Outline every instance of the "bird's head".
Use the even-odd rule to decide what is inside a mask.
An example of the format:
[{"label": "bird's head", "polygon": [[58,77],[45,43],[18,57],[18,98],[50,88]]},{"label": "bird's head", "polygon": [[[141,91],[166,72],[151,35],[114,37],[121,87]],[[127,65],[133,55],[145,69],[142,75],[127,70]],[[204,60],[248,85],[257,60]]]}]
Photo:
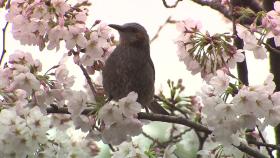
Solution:
[{"label": "bird's head", "polygon": [[147,32],[144,27],[137,23],[127,23],[123,25],[120,25],[112,24],[108,25],[108,26],[118,31],[120,35],[120,44],[136,45],[147,44],[149,43],[149,37],[147,33]]}]

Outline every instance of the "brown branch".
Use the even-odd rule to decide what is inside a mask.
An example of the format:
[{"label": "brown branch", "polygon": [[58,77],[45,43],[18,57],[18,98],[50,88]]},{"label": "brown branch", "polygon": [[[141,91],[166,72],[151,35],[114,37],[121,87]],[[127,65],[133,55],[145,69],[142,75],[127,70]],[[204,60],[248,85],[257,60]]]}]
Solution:
[{"label": "brown branch", "polygon": [[[207,6],[219,12],[225,16],[228,20],[232,20],[231,14],[230,10],[223,5],[221,4],[220,0],[214,0],[210,1],[202,0],[191,0],[194,2],[203,6]],[[259,3],[257,1],[253,0],[241,0],[240,3],[236,3],[239,4],[240,4],[244,7],[248,7],[252,9],[253,11],[257,12],[263,10]],[[249,19],[247,20],[241,21],[240,24],[247,24],[251,22],[251,20]]]},{"label": "brown branch", "polygon": [[94,87],[90,77],[86,69],[81,65],[80,66],[80,67],[85,77],[90,88],[94,97],[95,95],[96,97],[97,93]]},{"label": "brown branch", "polygon": [[6,22],[6,23],[3,29],[2,28],[3,37],[2,41],[3,40],[2,42],[4,43],[2,43],[3,45],[2,48],[3,46],[2,51],[2,52],[0,60],[0,64],[1,66],[5,53],[6,55],[6,30],[9,23],[10,22]]},{"label": "brown branch", "polygon": [[[171,116],[159,114],[149,113],[140,112],[139,114],[138,112],[138,119],[141,119],[153,121],[159,121],[163,122],[174,123],[184,125],[192,128],[196,130],[201,132],[205,132],[206,134],[210,134],[212,131],[208,129],[208,128],[204,126],[194,122],[182,117]],[[66,114],[70,114],[67,109],[68,108],[47,108],[47,113],[57,113]],[[92,109],[86,109],[81,113],[84,115],[89,115],[92,111]]]},{"label": "brown branch", "polygon": [[[197,131],[202,132],[203,132],[206,134],[210,134],[213,132],[206,127],[202,125],[189,120],[181,117],[171,116],[158,114],[146,113],[141,112],[139,113],[138,114],[138,119],[143,119],[153,121],[159,121],[163,122],[174,123],[184,125],[192,128]],[[259,152],[254,150],[246,145],[241,143],[239,146],[234,146],[237,148],[241,151],[250,155],[256,158],[268,158]],[[47,108],[47,112],[50,113],[54,113],[69,114],[67,108]],[[92,111],[92,109],[86,109],[81,113],[88,116]]]},{"label": "brown branch", "polygon": [[231,14],[229,10],[223,5],[221,4],[219,0],[205,1],[207,0],[191,0],[194,2],[203,6],[208,6],[213,9],[218,11],[224,15],[224,16],[230,20],[231,20]]},{"label": "brown branch", "polygon": [[258,12],[263,10],[263,9],[258,1],[254,0],[231,0],[231,3],[232,1],[234,5],[237,5],[243,7],[247,7],[254,11],[254,12]]},{"label": "brown branch", "polygon": [[255,150],[254,150],[248,146],[242,143],[238,146],[235,146],[234,144],[234,146],[240,150],[241,151],[248,154],[249,155],[254,157],[255,158],[268,158],[268,157],[259,152]]},{"label": "brown branch", "polygon": [[[49,107],[51,108],[47,108],[47,113],[52,114],[50,113],[61,114],[70,114],[70,113],[67,108],[57,108]],[[93,109],[86,109],[80,114],[87,115],[91,114]]]},{"label": "brown branch", "polygon": [[167,4],[166,0],[162,0],[163,4],[166,8],[175,8],[179,3],[180,2],[184,0],[178,0],[172,5]]},{"label": "brown branch", "polygon": [[267,43],[263,42],[262,44],[266,46],[265,47],[269,52],[276,53],[280,55],[280,50],[274,47]]},{"label": "brown branch", "polygon": [[203,136],[201,136],[199,132],[195,130],[195,132],[199,141],[198,151],[203,149],[204,144],[207,138],[208,138],[208,134],[206,134]]},{"label": "brown branch", "polygon": [[280,151],[280,145],[269,144],[267,143],[259,142],[255,140],[251,139],[249,139],[248,142],[248,144],[253,144],[257,146],[262,146],[270,148],[274,150],[276,150]]},{"label": "brown branch", "polygon": [[[233,36],[237,37],[235,38],[234,39],[234,47],[235,45],[237,49],[243,49],[244,45],[244,43],[242,39],[237,36],[236,21],[236,17],[234,15],[234,8],[236,7],[232,0],[230,4],[230,9],[233,31]],[[238,78],[242,83],[243,84],[247,86],[249,85],[248,70],[247,66],[246,57],[243,62],[237,63],[237,68]],[[245,57],[245,54],[246,53],[242,52],[244,55]]]},{"label": "brown branch", "polygon": [[212,131],[208,129],[208,128],[204,126],[189,120],[182,117],[170,116],[158,114],[145,113],[141,112],[139,113],[138,114],[138,119],[143,119],[153,121],[158,121],[163,122],[174,123],[184,125],[192,128],[198,131],[205,132],[206,134],[210,134]]}]

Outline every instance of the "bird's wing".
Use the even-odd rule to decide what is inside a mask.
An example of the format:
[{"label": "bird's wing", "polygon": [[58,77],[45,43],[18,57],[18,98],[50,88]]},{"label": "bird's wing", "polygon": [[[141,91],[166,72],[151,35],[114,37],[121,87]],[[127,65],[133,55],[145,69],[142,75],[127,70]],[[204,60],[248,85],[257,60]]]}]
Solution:
[{"label": "bird's wing", "polygon": [[155,80],[155,70],[154,65],[151,58],[149,56],[148,62],[151,66],[153,70],[153,75],[154,73],[153,77],[154,75],[154,82]]}]

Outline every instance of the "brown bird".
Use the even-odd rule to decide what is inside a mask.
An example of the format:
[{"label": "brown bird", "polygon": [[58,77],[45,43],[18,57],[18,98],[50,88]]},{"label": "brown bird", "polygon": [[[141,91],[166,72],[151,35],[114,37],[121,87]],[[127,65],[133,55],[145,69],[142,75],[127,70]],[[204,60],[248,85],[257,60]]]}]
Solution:
[{"label": "brown bird", "polygon": [[108,58],[105,63],[102,73],[103,79],[103,85],[105,92],[109,97],[109,99],[117,100],[127,96],[128,93],[132,91],[138,93],[138,101],[147,111],[147,107],[156,113],[168,114],[160,105],[153,102],[154,90],[155,75],[155,71],[153,63],[151,59],[150,54],[149,37],[144,27],[139,24],[135,23],[129,23],[122,25],[116,25],[114,24],[108,25],[118,31],[120,35],[119,40],[119,44]]}]

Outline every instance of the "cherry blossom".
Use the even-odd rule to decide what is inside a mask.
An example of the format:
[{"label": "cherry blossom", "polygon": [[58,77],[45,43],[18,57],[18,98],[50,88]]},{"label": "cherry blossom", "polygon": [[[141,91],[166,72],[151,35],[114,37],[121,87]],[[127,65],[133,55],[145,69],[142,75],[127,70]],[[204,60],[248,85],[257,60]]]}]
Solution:
[{"label": "cherry blossom", "polygon": [[209,81],[214,74],[216,70],[227,68],[234,68],[237,62],[242,62],[245,58],[243,54],[235,47],[231,45],[231,41],[233,37],[227,34],[218,34],[210,35],[210,32],[202,33],[201,30],[202,26],[201,26],[200,22],[190,19],[186,19],[177,23],[177,30],[181,33],[175,42],[178,48],[177,53],[179,60],[184,62],[188,70],[194,75],[200,72],[203,79]]},{"label": "cherry blossom", "polygon": [[257,39],[255,35],[251,32],[239,25],[237,25],[237,29],[238,35],[242,40],[243,38],[244,44],[244,49],[249,51],[253,51],[254,55],[256,59],[263,59],[267,58],[266,51],[267,53],[267,50],[259,44]]},{"label": "cherry blossom", "polygon": [[112,158],[121,158],[119,157],[126,158],[130,158],[134,157],[143,158],[148,158],[148,156],[144,153],[143,149],[140,148],[139,145],[134,144],[130,142],[124,142],[118,146],[119,150],[113,153]]},{"label": "cherry blossom", "polygon": [[268,30],[267,37],[269,38],[273,37],[276,47],[280,46],[280,25],[279,21],[280,17],[279,15],[280,11],[280,3],[279,1],[275,1],[274,4],[274,10],[269,11],[266,15],[262,20],[262,26]]},{"label": "cherry blossom", "polygon": [[108,144],[118,145],[122,143],[124,141],[130,141],[132,136],[136,136],[140,134],[142,130],[142,123],[136,118],[137,114],[141,111],[141,104],[135,101],[137,101],[138,94],[134,92],[130,92],[127,96],[121,99],[116,102],[115,101],[111,101],[104,105],[99,111],[99,118],[103,121],[104,125],[104,126],[101,131],[102,139],[104,143],[110,143]]}]

